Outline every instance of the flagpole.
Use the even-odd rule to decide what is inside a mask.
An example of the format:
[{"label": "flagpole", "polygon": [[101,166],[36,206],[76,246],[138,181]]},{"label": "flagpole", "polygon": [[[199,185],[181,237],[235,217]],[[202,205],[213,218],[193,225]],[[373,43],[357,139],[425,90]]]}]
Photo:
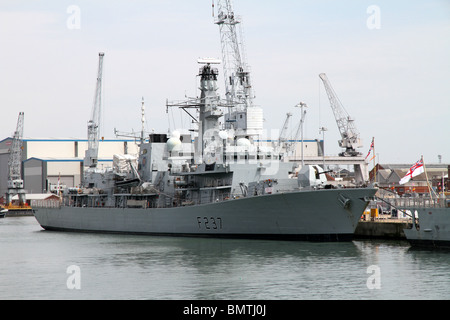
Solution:
[{"label": "flagpole", "polygon": [[374,183],[376,183],[376,161],[375,154],[376,156],[374,142],[374,136],[373,138],[373,153],[374,157],[373,155],[374,172]]},{"label": "flagpole", "polygon": [[[373,180],[375,184],[376,180],[376,175],[375,158],[374,141],[374,136],[372,139],[371,145],[369,149],[369,151],[365,159],[366,162],[367,160],[367,164],[369,164],[371,160],[375,160],[373,162],[374,168],[373,166],[374,180]],[[373,152],[373,157],[368,160],[367,159],[372,152]]]},{"label": "flagpole", "polygon": [[424,168],[425,175],[426,179],[429,192],[430,196],[430,198],[434,198],[432,196],[432,189],[431,189],[428,177],[426,168],[425,163],[423,159],[423,155],[422,154],[421,158]]}]

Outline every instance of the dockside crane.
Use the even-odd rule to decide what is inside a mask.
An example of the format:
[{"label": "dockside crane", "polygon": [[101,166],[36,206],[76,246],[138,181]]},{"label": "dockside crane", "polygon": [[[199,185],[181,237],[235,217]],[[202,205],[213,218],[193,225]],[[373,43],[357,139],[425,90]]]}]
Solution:
[{"label": "dockside crane", "polygon": [[103,63],[104,53],[100,51],[99,56],[98,73],[93,107],[92,108],[91,118],[88,122],[88,148],[85,153],[84,164],[85,167],[93,168],[97,168],[98,156],[98,151],[100,135],[101,108],[102,100],[102,83]]},{"label": "dockside crane", "polygon": [[24,181],[22,180],[21,169],[22,158],[23,142],[24,112],[20,112],[18,118],[16,130],[14,133],[12,140],[8,165],[9,169],[8,176],[7,188],[6,197],[6,208],[10,208],[13,206],[11,204],[13,195],[17,194],[19,199],[19,208],[24,207],[25,203],[25,198]]},{"label": "dockside crane", "polygon": [[217,9],[218,15],[214,22],[219,26],[221,43],[223,69],[225,84],[225,92],[227,101],[229,105],[234,105],[233,110],[229,109],[229,113],[225,115],[225,121],[227,128],[235,128],[237,136],[257,135],[262,133],[262,128],[263,116],[261,108],[254,106],[253,102],[254,96],[251,80],[250,69],[245,60],[245,53],[242,32],[238,35],[238,27],[241,23],[240,18],[236,16],[232,4],[232,0],[217,0]]},{"label": "dockside crane", "polygon": [[237,27],[240,23],[239,19],[235,14],[231,0],[217,0],[218,15],[215,23],[219,26],[220,32],[222,51],[222,59],[225,82],[226,97],[229,102],[238,102],[242,104],[240,107],[248,107],[252,105],[253,96],[251,92],[252,90],[250,82],[250,73],[244,59],[244,54],[242,46],[242,40],[238,36]]},{"label": "dockside crane", "polygon": [[287,140],[287,133],[289,126],[290,118],[292,117],[292,113],[288,112],[287,114],[286,112],[286,117],[281,130],[278,141],[278,146],[281,147],[282,147],[283,144],[286,144]]},{"label": "dockside crane", "polygon": [[341,140],[338,141],[340,147],[346,150],[339,154],[341,156],[350,156],[355,157],[363,154],[355,149],[362,147],[362,143],[360,137],[360,135],[355,126],[354,119],[351,118],[339,100],[328,79],[325,73],[321,73],[319,76],[323,82],[331,105],[341,137]]}]

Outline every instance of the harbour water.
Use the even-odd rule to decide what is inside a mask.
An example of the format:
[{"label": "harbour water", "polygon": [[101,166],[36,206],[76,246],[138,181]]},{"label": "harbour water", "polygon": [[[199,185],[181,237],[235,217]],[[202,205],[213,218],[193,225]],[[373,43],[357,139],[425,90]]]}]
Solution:
[{"label": "harbour water", "polygon": [[158,299],[197,300],[210,299],[237,300],[358,299],[450,299],[450,251],[413,250],[406,241],[367,240],[344,243],[321,243],[276,241],[135,236],[125,235],[52,232],[43,230],[33,217],[8,217],[0,220],[0,299]]}]

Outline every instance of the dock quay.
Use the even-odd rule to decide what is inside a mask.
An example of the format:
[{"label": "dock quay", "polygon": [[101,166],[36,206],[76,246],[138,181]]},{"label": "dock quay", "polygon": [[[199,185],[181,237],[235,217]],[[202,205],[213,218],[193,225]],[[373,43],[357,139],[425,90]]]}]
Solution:
[{"label": "dock quay", "polygon": [[[437,208],[450,207],[450,200],[443,194],[438,198],[424,197],[378,197],[378,201],[371,204],[370,209],[365,211],[355,230],[354,239],[406,239],[406,236],[402,230],[412,228],[412,217],[415,216],[417,220],[416,208]],[[386,211],[391,214],[384,214]]]},{"label": "dock quay", "polygon": [[412,213],[408,211],[404,211],[392,204],[393,200],[388,198],[389,202],[382,198],[378,198],[379,201],[375,201],[370,204],[368,209],[364,213],[359,221],[354,233],[354,239],[370,239],[407,240],[403,230],[412,227]]},{"label": "dock quay", "polygon": [[358,224],[354,236],[355,239],[386,239],[399,240],[406,239],[403,229],[411,227],[412,224],[410,219],[378,219],[373,221],[367,221],[361,220]]},{"label": "dock quay", "polygon": [[16,217],[29,216],[33,216],[33,210],[29,209],[30,210],[8,210],[5,215],[7,217]]}]

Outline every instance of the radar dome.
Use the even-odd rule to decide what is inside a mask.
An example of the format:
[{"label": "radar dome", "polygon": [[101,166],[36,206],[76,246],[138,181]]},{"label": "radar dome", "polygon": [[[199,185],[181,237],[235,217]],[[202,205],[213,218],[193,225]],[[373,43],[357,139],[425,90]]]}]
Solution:
[{"label": "radar dome", "polygon": [[181,145],[181,139],[180,141],[179,137],[171,137],[167,142],[167,147],[169,152],[172,151]]},{"label": "radar dome", "polygon": [[237,146],[251,147],[249,146],[251,146],[251,142],[246,138],[239,138],[237,141]]},{"label": "radar dome", "polygon": [[179,131],[174,131],[171,133],[171,137],[174,138],[178,138],[179,140],[180,136],[181,136]]},{"label": "radar dome", "polygon": [[226,131],[220,131],[219,133],[219,137],[224,140],[225,139],[229,138],[228,137],[228,132]]}]

